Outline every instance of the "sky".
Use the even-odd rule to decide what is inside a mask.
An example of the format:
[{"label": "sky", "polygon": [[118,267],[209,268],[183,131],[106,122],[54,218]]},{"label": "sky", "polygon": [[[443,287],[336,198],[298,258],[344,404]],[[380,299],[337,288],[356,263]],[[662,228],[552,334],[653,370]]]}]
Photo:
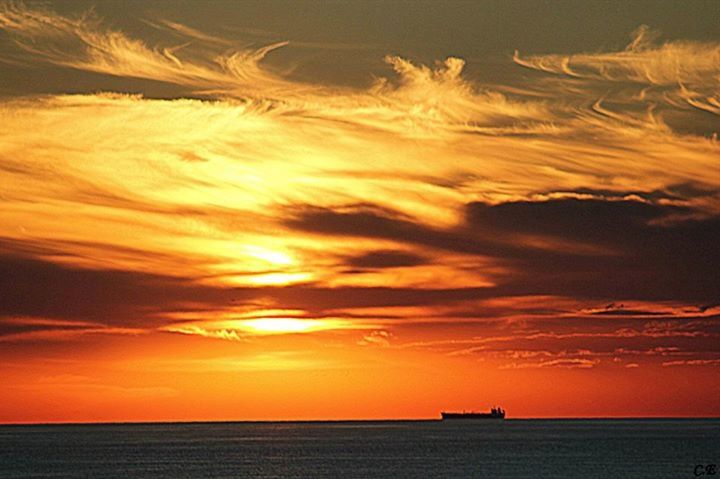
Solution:
[{"label": "sky", "polygon": [[668,2],[493,1],[471,2],[80,2],[0,2],[0,423],[43,422],[433,418],[443,410],[483,410],[501,404],[511,417],[720,416],[720,143],[720,4],[714,1]]}]

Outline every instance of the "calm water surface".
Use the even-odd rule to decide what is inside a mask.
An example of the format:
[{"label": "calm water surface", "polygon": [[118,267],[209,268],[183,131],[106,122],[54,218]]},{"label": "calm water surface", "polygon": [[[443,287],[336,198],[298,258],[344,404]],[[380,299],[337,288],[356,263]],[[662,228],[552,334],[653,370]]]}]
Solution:
[{"label": "calm water surface", "polygon": [[134,424],[96,425],[0,426],[0,478],[244,478],[298,477],[321,478],[388,477],[557,478],[713,478],[695,475],[697,465],[720,464],[720,419],[666,420],[511,420],[502,421],[456,422],[426,421],[364,422]]}]

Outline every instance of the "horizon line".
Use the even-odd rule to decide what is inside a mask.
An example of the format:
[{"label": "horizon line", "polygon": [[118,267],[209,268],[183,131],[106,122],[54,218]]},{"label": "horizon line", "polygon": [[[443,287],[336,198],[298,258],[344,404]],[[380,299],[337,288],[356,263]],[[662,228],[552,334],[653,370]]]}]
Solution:
[{"label": "horizon line", "polygon": [[[368,422],[447,422],[440,418],[434,417],[430,418],[424,417],[422,418],[372,418],[338,419],[262,419],[204,420],[160,420],[156,421],[150,420],[104,421],[69,421],[47,422],[0,422],[0,427],[9,426],[71,426],[132,425],[175,424],[207,424],[292,423],[335,423]],[[525,417],[506,417],[502,421],[549,420],[674,420],[720,420],[720,415],[716,416],[578,416],[538,417],[529,416]]]}]

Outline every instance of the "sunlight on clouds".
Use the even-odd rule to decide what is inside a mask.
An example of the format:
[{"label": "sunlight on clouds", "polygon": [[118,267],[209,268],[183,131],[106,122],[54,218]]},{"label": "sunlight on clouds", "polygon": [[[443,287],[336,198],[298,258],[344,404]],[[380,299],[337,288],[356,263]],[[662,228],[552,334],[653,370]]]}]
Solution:
[{"label": "sunlight on clouds", "polygon": [[312,279],[312,274],[300,272],[298,273],[276,273],[258,274],[245,277],[227,277],[228,281],[233,284],[275,285],[284,285],[303,282],[306,282]]},{"label": "sunlight on clouds", "polygon": [[163,331],[237,341],[243,341],[252,336],[261,335],[297,334],[350,329],[368,329],[376,326],[369,324],[336,318],[309,319],[274,317],[263,317],[252,319],[231,319],[215,321],[203,321],[187,323],[180,323],[162,328]]},{"label": "sunlight on clouds", "polygon": [[[549,28],[543,41],[503,29],[473,33],[473,45],[446,40],[427,43],[435,33],[417,28],[423,40],[387,31],[369,48],[352,32],[334,28],[305,37],[295,17],[269,19],[264,3],[252,13],[236,5],[213,5],[196,18],[188,4],[166,9],[104,5],[85,13],[60,15],[44,5],[0,1],[0,67],[11,69],[0,90],[0,341],[0,375],[11,394],[0,408],[0,420],[75,420],[143,419],[316,418],[319,410],[336,417],[422,416],[440,404],[459,406],[489,392],[527,405],[526,414],[584,413],[601,395],[610,401],[602,414],[686,413],[689,388],[717,374],[720,307],[717,303],[720,219],[720,41],[662,40],[652,29],[640,26],[624,49],[597,50],[618,41],[614,33],[584,36],[575,17],[568,38]],[[588,51],[542,52],[543,45],[560,45],[575,34]],[[286,36],[241,27],[256,16],[262,29],[291,20]],[[427,12],[409,15],[407,25],[429,26]],[[189,26],[163,17],[176,15],[199,23]],[[701,412],[718,413],[708,394]],[[66,390],[61,401],[47,401],[57,389]],[[537,50],[506,55],[522,44]],[[79,4],[61,5],[59,11],[78,11]],[[498,35],[485,46],[483,35]]]},{"label": "sunlight on clouds", "polygon": [[629,81],[646,83],[654,85],[676,85],[683,84],[704,85],[713,84],[717,87],[720,83],[720,45],[713,43],[702,43],[685,41],[667,42],[658,46],[654,41],[658,35],[648,27],[643,25],[633,32],[632,39],[624,51],[607,53],[533,56],[524,59],[517,51],[513,59],[520,65],[552,73],[564,74],[572,77],[601,79],[613,81]]},{"label": "sunlight on clouds", "polygon": [[293,264],[294,262],[293,258],[285,252],[274,250],[260,246],[252,245],[244,245],[243,248],[246,253],[251,256],[262,260],[272,265],[285,266]]},{"label": "sunlight on clouds", "polygon": [[[647,29],[641,29],[625,51],[595,54],[515,56],[516,63],[548,74],[535,82],[494,89],[463,79],[464,60],[452,56],[429,67],[395,55],[384,58],[393,71],[366,90],[306,84],[271,72],[262,61],[273,49],[293,47],[281,42],[261,48],[229,50],[230,42],[175,23],[156,22],[193,43],[152,47],[121,32],[111,30],[91,14],[72,18],[9,3],[0,8],[0,27],[15,39],[24,60],[126,78],[142,78],[182,85],[198,97],[161,100],[117,93],[35,96],[1,101],[0,174],[3,205],[0,234],[10,240],[46,246],[37,255],[49,261],[82,268],[136,271],[185,278],[197,284],[232,287],[259,287],[310,284],[321,287],[467,288],[494,287],[518,272],[511,262],[480,254],[473,242],[487,233],[469,227],[466,208],[474,201],[493,205],[514,201],[543,201],[567,194],[574,198],[607,198],[635,193],[634,200],[693,207],[693,218],[718,213],[718,143],[712,136],[675,131],[667,115],[680,112],[684,115],[717,113],[718,45],[687,42],[650,43]],[[346,323],[265,318],[209,328],[204,324],[173,325],[174,331],[239,340],[245,333],[308,332],[349,327]],[[620,254],[606,246],[530,233],[495,234],[491,247],[614,257]],[[314,212],[378,219],[343,231],[293,227],[293,222]],[[409,264],[351,265],[354,258],[380,250],[405,252],[425,259]],[[607,90],[607,82],[630,82],[628,89]],[[678,193],[677,185],[691,185],[692,194]],[[375,230],[396,227],[391,233]]]},{"label": "sunlight on clouds", "polygon": [[235,323],[238,328],[255,333],[262,334],[273,334],[300,333],[330,329],[336,329],[342,326],[346,326],[348,324],[331,320],[306,320],[291,318],[262,318],[264,319],[245,320]]},{"label": "sunlight on clouds", "polygon": [[[130,38],[121,32],[105,29],[101,21],[91,12],[72,18],[59,16],[50,11],[26,8],[21,4],[6,3],[0,6],[0,28],[17,35],[17,44],[24,51],[46,62],[57,65],[119,76],[150,79],[191,86],[199,89],[232,91],[237,89],[252,90],[256,84],[281,90],[291,85],[260,68],[258,64],[266,54],[284,43],[264,47],[256,50],[234,51],[223,54],[202,50],[206,57],[198,62],[184,60],[179,57],[181,50],[190,50],[189,45],[160,48],[149,48],[143,41]],[[175,29],[191,38],[198,36],[193,29]],[[45,41],[44,48],[38,45]]]}]

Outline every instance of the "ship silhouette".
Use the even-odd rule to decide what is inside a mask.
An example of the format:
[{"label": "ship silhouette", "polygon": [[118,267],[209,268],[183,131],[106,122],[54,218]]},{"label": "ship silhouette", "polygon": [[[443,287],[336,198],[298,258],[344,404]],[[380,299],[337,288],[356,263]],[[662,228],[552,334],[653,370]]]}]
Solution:
[{"label": "ship silhouette", "polygon": [[506,414],[505,410],[500,407],[494,407],[488,412],[441,412],[442,420],[463,419],[504,419]]}]

